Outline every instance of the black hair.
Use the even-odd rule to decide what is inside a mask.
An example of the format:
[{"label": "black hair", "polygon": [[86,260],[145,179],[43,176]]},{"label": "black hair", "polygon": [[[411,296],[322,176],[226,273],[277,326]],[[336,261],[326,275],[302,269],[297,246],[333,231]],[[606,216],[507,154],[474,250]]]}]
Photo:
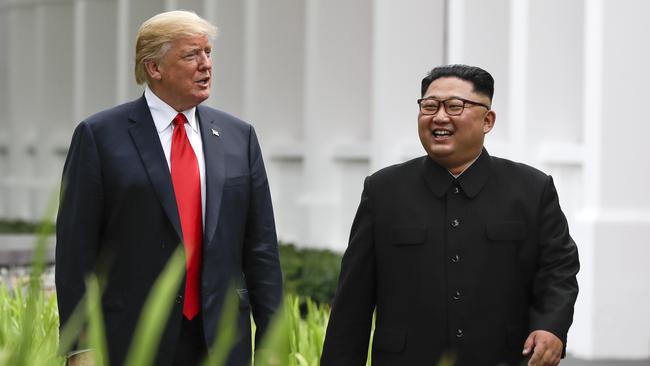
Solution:
[{"label": "black hair", "polygon": [[421,96],[424,96],[429,86],[433,81],[442,77],[455,77],[469,82],[473,84],[473,92],[487,96],[492,100],[494,89],[494,79],[488,72],[478,67],[459,64],[453,64],[436,67],[429,72],[426,77],[422,79],[421,88]]}]

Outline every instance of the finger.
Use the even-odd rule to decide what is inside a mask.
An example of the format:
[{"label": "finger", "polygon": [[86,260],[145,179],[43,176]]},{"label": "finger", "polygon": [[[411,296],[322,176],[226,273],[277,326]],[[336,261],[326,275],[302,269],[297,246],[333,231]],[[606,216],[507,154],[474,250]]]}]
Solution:
[{"label": "finger", "polygon": [[523,347],[522,355],[527,356],[530,354],[534,346],[534,342],[535,338],[533,334],[531,333],[527,338],[524,344],[524,349]]},{"label": "finger", "polygon": [[543,345],[539,344],[538,344],[536,345],[535,345],[533,353],[531,358],[529,361],[528,365],[531,366],[538,366],[542,365],[542,362],[544,354],[546,350],[546,349]]}]

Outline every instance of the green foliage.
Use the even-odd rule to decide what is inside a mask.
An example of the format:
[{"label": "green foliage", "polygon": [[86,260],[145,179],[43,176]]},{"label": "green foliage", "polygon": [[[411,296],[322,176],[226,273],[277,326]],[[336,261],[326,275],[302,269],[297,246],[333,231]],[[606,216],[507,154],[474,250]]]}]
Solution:
[{"label": "green foliage", "polygon": [[[286,295],[283,308],[272,324],[267,335],[255,355],[255,364],[261,366],[317,366],[321,355],[326,326],[329,318],[330,309],[328,304],[317,304],[309,299],[301,299],[293,295]],[[33,330],[29,348],[22,363],[14,363],[9,359],[21,346],[17,343],[20,338],[22,320],[25,315],[25,300],[19,291],[9,292],[4,284],[0,284],[0,366],[11,365],[64,365],[64,360],[56,354],[58,316],[57,316],[55,296],[42,294],[36,301],[36,316],[33,320]],[[219,332],[220,336],[213,345],[213,351],[203,365],[222,366],[226,352],[234,343],[236,318],[238,314],[237,296],[229,296],[226,300]],[[157,341],[144,346],[149,350],[135,348],[137,352],[154,352]],[[453,358],[447,358],[440,361],[439,366],[453,366]],[[96,303],[90,298],[97,297],[95,290],[90,290],[92,285],[89,289],[89,303]],[[106,355],[95,355],[97,361],[106,360]],[[133,357],[143,361],[148,357],[139,355]],[[301,311],[301,303],[306,303],[306,311]],[[90,341],[94,348],[98,342]],[[366,364],[370,366],[370,356]],[[141,365],[150,365],[150,361]]]},{"label": "green foliage", "polygon": [[[39,293],[35,298],[27,298],[21,289],[16,288],[12,291],[8,290],[6,284],[2,283],[0,287],[0,365],[64,365],[63,357],[57,357],[58,333],[58,315],[56,303],[56,297],[52,294]],[[34,305],[28,306],[28,301]]]},{"label": "green foliage", "polygon": [[130,347],[125,364],[135,366],[144,366],[152,364],[159,341],[173,304],[173,299],[179,288],[184,271],[185,258],[183,254],[182,246],[179,246],[170,259],[165,268],[154,284],[145,304]]},{"label": "green foliage", "polygon": [[300,298],[290,296],[285,299],[285,319],[290,324],[288,333],[290,338],[289,366],[303,366],[318,365],[321,355],[327,322],[329,318],[329,305],[320,305],[315,304],[310,298],[306,298],[306,310],[304,318],[301,317],[300,302]]},{"label": "green foliage", "polygon": [[88,330],[89,338],[89,348],[95,350],[93,353],[95,366],[109,366],[107,347],[105,333],[104,321],[101,309],[101,291],[98,279],[92,274],[86,281],[86,285],[88,297],[87,306],[87,312],[89,320]]},{"label": "green foliage", "polygon": [[289,293],[294,294],[305,298],[309,297],[318,303],[331,303],[336,290],[341,261],[341,255],[329,250],[319,249],[308,249],[298,248],[291,244],[281,244],[279,249],[285,289]]},{"label": "green foliage", "polygon": [[207,357],[203,364],[204,366],[213,365],[222,365],[226,362],[230,349],[234,346],[236,337],[236,327],[239,310],[239,302],[236,293],[235,287],[231,286],[224,301],[223,309],[220,318],[221,320],[218,326],[217,332],[217,336],[211,347],[212,352]]},{"label": "green foliage", "polygon": [[48,231],[53,231],[54,225],[53,221],[39,222],[31,222],[20,220],[0,220],[0,233],[19,234],[35,234],[44,229]]},{"label": "green foliage", "polygon": [[[0,365],[64,365],[64,359],[57,356],[58,338],[58,315],[55,294],[45,294],[42,288],[41,281],[45,260],[46,238],[52,234],[53,226],[46,221],[37,227],[38,238],[34,251],[34,262],[27,287],[20,283],[14,283],[13,292],[9,291],[5,283],[0,284]],[[50,214],[54,212],[54,202],[52,199],[48,204]]]}]

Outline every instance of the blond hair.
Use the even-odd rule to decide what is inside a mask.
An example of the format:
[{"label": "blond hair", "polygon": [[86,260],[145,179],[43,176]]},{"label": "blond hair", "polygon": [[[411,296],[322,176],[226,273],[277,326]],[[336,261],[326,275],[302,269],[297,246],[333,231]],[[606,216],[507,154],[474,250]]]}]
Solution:
[{"label": "blond hair", "polygon": [[135,50],[135,79],[138,84],[142,84],[149,81],[149,76],[145,68],[144,63],[148,61],[159,61],[171,47],[171,43],[178,39],[205,35],[214,40],[216,36],[218,28],[192,11],[177,10],[158,14],[145,21],[141,26],[137,34]]}]

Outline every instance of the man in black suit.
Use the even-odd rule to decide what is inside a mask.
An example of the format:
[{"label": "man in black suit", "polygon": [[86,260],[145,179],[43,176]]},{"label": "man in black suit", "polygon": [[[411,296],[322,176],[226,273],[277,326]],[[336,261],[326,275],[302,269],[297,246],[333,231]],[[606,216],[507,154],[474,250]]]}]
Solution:
[{"label": "man in black suit", "polygon": [[145,300],[152,285],[177,247],[183,244],[186,255],[186,273],[161,340],[156,360],[157,365],[191,365],[200,362],[215,338],[224,299],[229,289],[239,297],[238,340],[228,359],[228,365],[247,365],[251,358],[251,310],[257,327],[257,344],[281,302],[282,287],[275,228],[268,182],[257,137],[252,126],[223,112],[199,104],[210,96],[212,39],[216,34],[216,27],[192,12],[173,11],[156,15],[142,24],[136,40],[135,74],[138,84],[146,83],[144,95],[136,100],[95,114],[79,124],[74,133],[63,172],[61,200],[57,222],[56,283],[61,324],[65,325],[85,291],[83,278],[100,267],[106,270],[106,285],[102,303],[111,365],[123,363]]},{"label": "man in black suit", "polygon": [[527,361],[529,365],[558,365],[565,351],[567,332],[572,322],[573,310],[578,291],[576,277],[579,267],[577,248],[570,236],[566,219],[560,208],[557,194],[551,177],[531,167],[489,155],[483,146],[485,136],[494,126],[496,115],[491,108],[494,81],[490,74],[480,68],[462,65],[436,67],[422,80],[418,133],[427,155],[383,169],[366,178],[360,204],[351,231],[349,245],[343,259],[339,285],[333,305],[321,361],[323,366],[365,365],[373,312],[377,314],[371,355],[373,365],[435,365],[446,354],[456,359],[455,366],[521,365]]}]

